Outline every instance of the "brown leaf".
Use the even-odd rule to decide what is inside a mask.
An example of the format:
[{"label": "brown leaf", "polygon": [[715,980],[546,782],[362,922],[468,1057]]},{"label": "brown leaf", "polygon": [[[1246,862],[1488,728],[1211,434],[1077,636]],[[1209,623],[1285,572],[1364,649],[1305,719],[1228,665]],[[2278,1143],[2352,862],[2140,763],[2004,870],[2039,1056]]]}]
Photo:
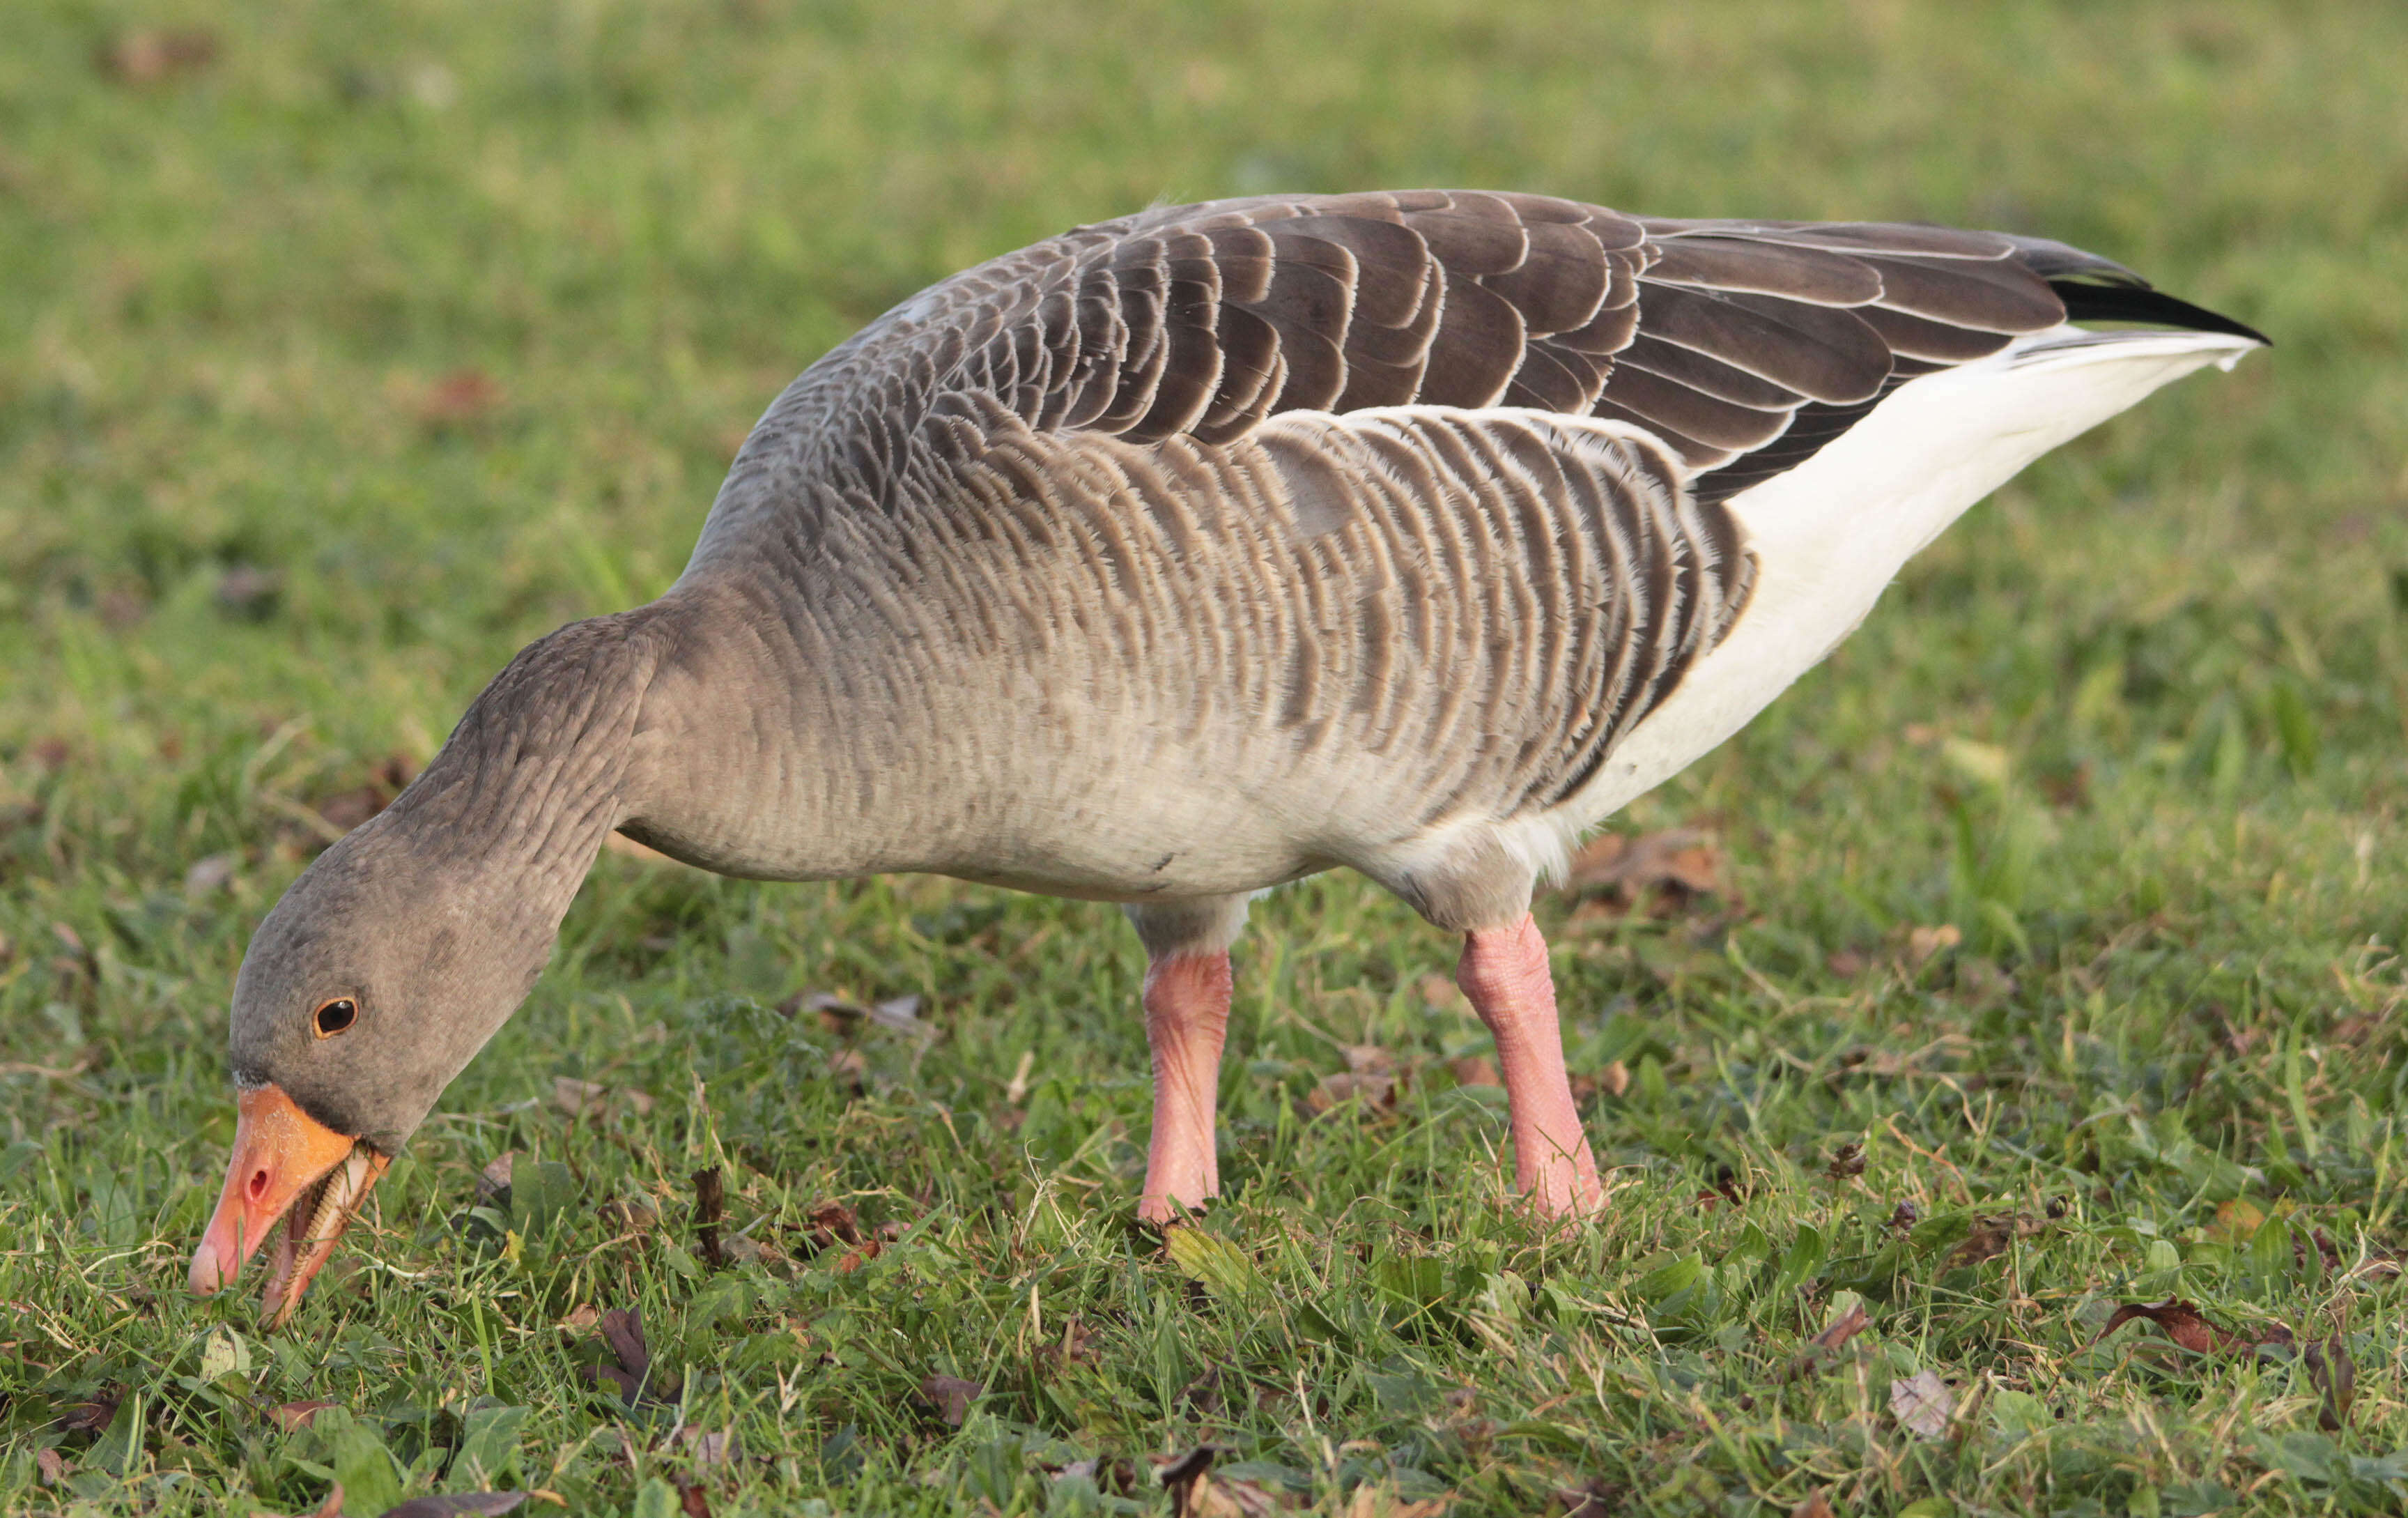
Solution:
[{"label": "brown leaf", "polygon": [[90,1432],[96,1437],[107,1432],[119,1410],[122,1395],[122,1389],[110,1387],[95,1395],[91,1400],[72,1405],[57,1419],[55,1426],[64,1433]]},{"label": "brown leaf", "polygon": [[2321,1343],[2311,1341],[2302,1352],[2312,1385],[2320,1393],[2319,1427],[2329,1432],[2338,1432],[2348,1425],[2355,1393],[2356,1366],[2342,1337],[2336,1335]]},{"label": "brown leaf", "polygon": [[1850,1142],[1842,1145],[1832,1155],[1827,1164],[1827,1175],[1835,1179],[1842,1179],[1861,1176],[1866,1169],[1867,1162],[1862,1143]]},{"label": "brown leaf", "polygon": [[1834,1511],[1822,1489],[1818,1488],[1792,1508],[1789,1518],[1835,1518]]},{"label": "brown leaf", "polygon": [[920,1388],[923,1396],[932,1405],[947,1426],[959,1427],[965,1422],[970,1404],[983,1394],[984,1388],[978,1382],[953,1376],[936,1375],[924,1380]]},{"label": "brown leaf", "polygon": [[563,1113],[573,1117],[590,1113],[599,1117],[621,1109],[639,1116],[648,1115],[655,1104],[648,1093],[637,1090],[612,1087],[566,1076],[554,1077],[552,1105]]},{"label": "brown leaf", "polygon": [[650,1366],[650,1353],[642,1327],[640,1308],[605,1309],[599,1316],[601,1336],[618,1362],[617,1366],[580,1366],[579,1375],[597,1387],[607,1383],[617,1390],[624,1403],[634,1405],[638,1399],[652,1400],[644,1384]]},{"label": "brown leaf", "polygon": [[1196,1511],[1194,1495],[1198,1484],[1203,1482],[1219,1450],[1215,1445],[1204,1444],[1196,1447],[1183,1454],[1165,1460],[1157,1466],[1154,1473],[1156,1482],[1171,1493],[1174,1518],[1189,1518]]},{"label": "brown leaf", "polygon": [[1968,1236],[1947,1255],[1946,1264],[1951,1268],[1979,1264],[2004,1253],[2012,1240],[2038,1234],[2042,1226],[2039,1221],[2023,1212],[1977,1218]]},{"label": "brown leaf", "polygon": [[555,1325],[562,1331],[575,1333],[596,1327],[600,1320],[600,1313],[589,1304],[577,1306]]},{"label": "brown leaf", "polygon": [[1955,1410],[1955,1396],[1936,1374],[1927,1369],[1906,1379],[1893,1381],[1890,1389],[1890,1409],[1901,1426],[1925,1438],[1943,1438]]},{"label": "brown leaf", "polygon": [[312,1399],[282,1403],[268,1409],[268,1418],[280,1430],[289,1434],[309,1427],[319,1413],[340,1404],[330,1400]]},{"label": "brown leaf", "polygon": [[1599,835],[1573,856],[1568,884],[1578,894],[1610,894],[1628,909],[1652,897],[1655,915],[1670,915],[1687,907],[1698,895],[1723,893],[1724,859],[1711,833],[1700,829],[1676,829],[1636,836],[1610,833]]},{"label": "brown leaf", "polygon": [[1345,1512],[1345,1518],[1441,1518],[1451,1498],[1451,1494],[1425,1500],[1407,1501],[1390,1485],[1367,1482],[1355,1488]]},{"label": "brown leaf", "polygon": [[659,1222],[659,1209],[649,1197],[631,1195],[607,1199],[597,1209],[598,1215],[615,1227],[640,1231],[650,1229]]},{"label": "brown leaf", "polygon": [[720,1235],[724,1214],[724,1180],[719,1166],[710,1166],[692,1173],[690,1179],[695,1193],[694,1220],[698,1243],[705,1262],[714,1268],[724,1268],[728,1261]]},{"label": "brown leaf", "polygon": [[1452,1068],[1458,1085],[1464,1087],[1501,1087],[1501,1080],[1494,1062],[1485,1055],[1472,1055],[1460,1058],[1453,1062]]},{"label": "brown leaf", "polygon": [[704,1467],[731,1466],[741,1458],[740,1447],[732,1430],[710,1430],[690,1424],[679,1428],[676,1438],[697,1465]]},{"label": "brown leaf", "polygon": [[1433,973],[1423,976],[1417,983],[1418,993],[1425,1004],[1433,1010],[1445,1011],[1462,1005],[1463,997],[1459,988],[1453,979],[1443,975]]},{"label": "brown leaf", "polygon": [[698,1482],[678,1482],[676,1485],[679,1496],[681,1512],[687,1518],[711,1518],[711,1510],[705,1488]]},{"label": "brown leaf", "polygon": [[1609,1063],[1598,1075],[1598,1086],[1610,1096],[1619,1099],[1627,1093],[1631,1080],[1630,1073],[1623,1061],[1616,1060]]},{"label": "brown leaf", "polygon": [[808,1215],[803,1236],[807,1252],[815,1252],[837,1244],[856,1245],[864,1240],[855,1211],[842,1203],[829,1202],[814,1207]]},{"label": "brown leaf", "polygon": [[121,83],[149,85],[204,69],[216,60],[219,43],[213,33],[196,28],[169,29],[139,28],[120,35],[102,49],[96,60],[102,72]]},{"label": "brown leaf", "polygon": [[46,1485],[57,1485],[73,1468],[72,1465],[53,1448],[41,1448],[35,1453],[39,1481]]},{"label": "brown leaf", "polygon": [[1892,1232],[1902,1235],[1911,1231],[1919,1222],[1919,1209],[1911,1199],[1901,1199],[1896,1206],[1885,1225]]},{"label": "brown leaf", "polygon": [[1600,1477],[1588,1479],[1580,1488],[1557,1490],[1554,1500],[1563,1508],[1563,1518],[1610,1518],[1623,1511],[1627,1488]]},{"label": "brown leaf", "polygon": [[1052,1373],[1058,1373],[1067,1367],[1095,1363],[1099,1358],[1092,1341],[1092,1334],[1081,1319],[1073,1317],[1065,1322],[1061,1339],[1056,1343],[1038,1346],[1034,1357]]},{"label": "brown leaf", "polygon": [[1919,967],[1942,951],[1957,947],[1962,941],[1962,932],[1953,924],[1942,924],[1935,926],[1917,926],[1911,930],[1909,936],[1909,960],[1914,966]]},{"label": "brown leaf", "polygon": [[517,1151],[504,1151],[483,1167],[475,1183],[475,1205],[492,1207],[504,1207],[508,1206]]},{"label": "brown leaf", "polygon": [[2279,1324],[2269,1324],[2256,1339],[2223,1330],[2205,1321],[2194,1305],[2171,1297],[2161,1302],[2119,1306],[2090,1342],[2094,1346],[2131,1321],[2144,1319],[2151,1322],[2182,1348],[2200,1354],[2267,1345],[2289,1344],[2292,1340],[2290,1331]]},{"label": "brown leaf", "polygon": [[1860,1300],[1851,1305],[1846,1310],[1834,1316],[1831,1322],[1809,1341],[1813,1346],[1825,1351],[1837,1351],[1869,1325],[1869,1316],[1863,1304]]},{"label": "brown leaf", "polygon": [[475,368],[461,368],[440,377],[421,397],[416,407],[419,422],[432,429],[456,427],[480,420],[503,405],[503,388],[490,376]]}]

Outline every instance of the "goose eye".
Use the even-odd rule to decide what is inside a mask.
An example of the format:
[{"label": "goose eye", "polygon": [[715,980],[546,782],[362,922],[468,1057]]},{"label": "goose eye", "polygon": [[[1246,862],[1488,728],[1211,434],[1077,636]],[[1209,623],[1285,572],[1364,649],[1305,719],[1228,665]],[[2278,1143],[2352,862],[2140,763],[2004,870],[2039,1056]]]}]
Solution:
[{"label": "goose eye", "polygon": [[317,1037],[325,1038],[342,1033],[351,1026],[356,1019],[358,1009],[355,1002],[349,998],[337,998],[322,1003],[312,1016]]}]

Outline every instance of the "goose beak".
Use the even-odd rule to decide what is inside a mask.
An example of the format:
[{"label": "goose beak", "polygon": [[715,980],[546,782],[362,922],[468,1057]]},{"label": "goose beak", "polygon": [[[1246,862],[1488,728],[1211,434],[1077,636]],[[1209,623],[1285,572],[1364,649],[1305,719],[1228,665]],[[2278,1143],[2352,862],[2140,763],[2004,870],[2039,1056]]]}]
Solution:
[{"label": "goose beak", "polygon": [[294,1311],[311,1279],[331,1257],[337,1242],[390,1160],[356,1136],[338,1134],[307,1115],[277,1085],[266,1084],[237,1092],[238,1120],[228,1173],[218,1206],[191,1263],[190,1286],[195,1294],[211,1294],[234,1281],[280,1218],[285,1223],[262,1300],[271,1327],[280,1326]]}]

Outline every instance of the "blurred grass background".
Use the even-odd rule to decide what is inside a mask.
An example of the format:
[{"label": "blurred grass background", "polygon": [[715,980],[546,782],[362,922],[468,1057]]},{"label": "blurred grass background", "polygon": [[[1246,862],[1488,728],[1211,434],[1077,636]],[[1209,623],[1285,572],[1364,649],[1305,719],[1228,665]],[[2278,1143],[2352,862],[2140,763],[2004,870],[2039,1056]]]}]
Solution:
[{"label": "blurred grass background", "polygon": [[[1784,1511],[1820,1489],[1844,1511],[2386,1511],[2406,1488],[2396,1250],[2408,718],[2408,12],[2391,4],[1056,6],[829,3],[114,5],[16,0],[0,27],[0,1503],[22,1509],[306,1510],[342,1469],[359,1496],[500,1478],[594,1511],[660,1511],[690,1486],[723,1511],[1168,1509],[1148,1457],[1224,1445],[1218,1498],[1373,1511]],[[1146,1127],[1137,950],[1114,913],[924,881],[760,888],[605,857],[544,983],[387,1184],[374,1267],[324,1287],[286,1337],[178,1291],[228,1138],[222,1005],[251,925],[318,846],[380,802],[517,646],[666,587],[750,418],[810,358],[929,281],[1077,222],[1213,195],[1426,184],[1534,189],[1657,214],[1914,219],[2042,233],[2101,252],[2275,335],[2274,352],[2184,385],[2038,467],[1919,558],[1863,631],[1752,729],[1616,826],[1704,831],[1724,888],[1667,916],[1549,902],[1577,1068],[1604,1082],[1591,1127],[1627,1180],[1613,1222],[1576,1242],[1533,1239],[1501,1205],[1498,1104],[1454,1063],[1483,1047],[1476,1021],[1426,980],[1453,947],[1352,877],[1312,882],[1266,904],[1242,951],[1221,1237],[1246,1268],[1197,1273],[1125,1231]],[[2303,1358],[2083,1349],[2115,1302],[2181,1294],[2224,1322],[2339,1336],[2358,1374],[2346,1427]],[[576,1383],[575,1308],[643,1303],[677,1399],[623,1414]],[[567,1162],[581,1204],[497,1253],[459,1226],[477,1170],[506,1149]],[[687,1170],[729,1166],[732,1220],[792,1255],[704,1279],[681,1227]],[[933,1043],[751,1011],[809,990],[921,998]],[[856,1271],[808,1253],[812,1209],[841,1202],[907,1238]],[[1376,1046],[1409,1077],[1394,1110],[1312,1103],[1349,1046]],[[1887,1384],[1929,1368],[1963,1404],[1952,1437],[1927,1440],[1892,1416]],[[1784,1374],[1847,1293],[1874,1318],[1820,1378]],[[258,1409],[319,1397],[358,1421],[287,1438]],[[556,1077],[648,1095],[571,1119]],[[933,1373],[986,1388],[960,1420],[915,1391]],[[677,1425],[740,1431],[742,1461],[700,1461]],[[1958,1252],[1998,1217],[2030,1222],[1996,1259]],[[678,1224],[614,1230],[605,1197]]]}]

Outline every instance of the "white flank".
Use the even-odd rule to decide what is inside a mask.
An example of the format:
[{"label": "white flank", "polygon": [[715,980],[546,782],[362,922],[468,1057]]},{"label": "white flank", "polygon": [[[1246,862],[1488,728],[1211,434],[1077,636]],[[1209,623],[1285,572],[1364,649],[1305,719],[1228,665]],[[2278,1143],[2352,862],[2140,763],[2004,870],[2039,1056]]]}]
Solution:
[{"label": "white flank", "polygon": [[1857,627],[1905,562],[1962,513],[2037,457],[2133,405],[2158,388],[2212,362],[2229,369],[2258,343],[2233,336],[2187,332],[2089,333],[2068,327],[2025,339],[1992,357],[1911,381],[1803,465],[1733,497],[1728,503],[1757,558],[1758,574],[1749,604],[1724,643],[1689,669],[1678,689],[1625,739],[1587,787],[1551,812],[1517,823],[1514,846],[1535,863],[1556,864],[1578,834],[1673,775],[1733,734]]}]

